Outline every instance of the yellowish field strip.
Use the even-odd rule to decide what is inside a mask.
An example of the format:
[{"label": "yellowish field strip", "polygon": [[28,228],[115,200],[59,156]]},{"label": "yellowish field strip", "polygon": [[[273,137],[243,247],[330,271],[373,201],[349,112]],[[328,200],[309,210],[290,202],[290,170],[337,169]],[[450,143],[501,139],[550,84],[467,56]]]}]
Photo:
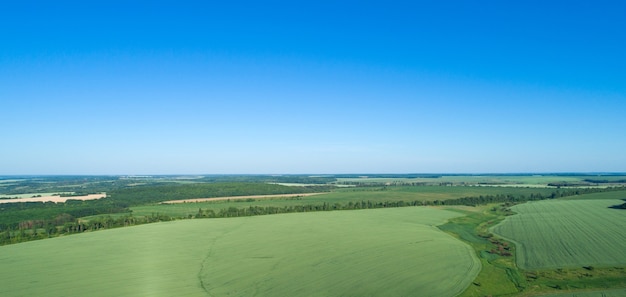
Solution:
[{"label": "yellowish field strip", "polygon": [[236,196],[224,197],[202,198],[189,199],[181,200],[175,200],[165,201],[161,203],[165,204],[188,203],[224,200],[251,199],[255,199],[274,198],[283,197],[287,198],[292,197],[301,197],[317,195],[324,194],[328,193],[300,193],[298,194],[285,194],[263,195]]},{"label": "yellowish field strip", "polygon": [[0,199],[0,204],[5,203],[9,203],[32,202],[53,202],[57,203],[61,202],[65,202],[68,200],[94,200],[103,198],[107,197],[105,193],[100,194],[92,194],[81,196],[71,196],[63,197],[55,195],[54,196],[50,196],[32,197],[28,198],[6,199]]}]

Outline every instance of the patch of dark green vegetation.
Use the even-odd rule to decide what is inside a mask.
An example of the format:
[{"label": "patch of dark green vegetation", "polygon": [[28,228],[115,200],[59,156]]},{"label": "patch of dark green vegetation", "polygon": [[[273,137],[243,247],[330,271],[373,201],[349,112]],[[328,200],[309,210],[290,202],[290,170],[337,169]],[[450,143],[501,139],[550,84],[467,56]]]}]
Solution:
[{"label": "patch of dark green vegetation", "polygon": [[127,203],[131,206],[155,203],[171,200],[178,200],[202,198],[259,195],[294,194],[329,191],[332,187],[324,186],[293,187],[275,184],[244,182],[220,182],[218,183],[171,184],[165,185],[147,185],[115,190],[107,193],[110,199],[115,201]]},{"label": "patch of dark green vegetation", "polygon": [[592,178],[588,178],[583,180],[586,182],[599,184],[614,183],[626,183],[626,179],[622,178],[614,179],[600,179]]},{"label": "patch of dark green vegetation", "polygon": [[[610,207],[610,208],[617,209],[626,209],[626,203],[622,203],[624,204],[615,205]],[[625,201],[626,201],[626,199],[621,199]]]}]

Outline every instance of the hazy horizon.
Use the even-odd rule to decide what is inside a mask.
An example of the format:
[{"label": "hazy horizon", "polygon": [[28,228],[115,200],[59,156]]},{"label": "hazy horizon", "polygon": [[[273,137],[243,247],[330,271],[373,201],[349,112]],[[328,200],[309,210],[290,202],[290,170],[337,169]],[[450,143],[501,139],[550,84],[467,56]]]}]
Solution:
[{"label": "hazy horizon", "polygon": [[614,0],[590,3],[533,1],[521,3],[484,2],[477,3],[435,2],[330,2],[301,3],[274,1],[266,2],[200,3],[188,1],[133,2],[111,1],[96,4],[77,1],[61,1],[45,3],[0,3],[0,37],[6,41],[0,49],[0,107],[1,117],[0,175],[146,175],[239,174],[314,174],[367,172],[386,173],[408,172],[525,173],[626,172],[626,58],[626,31],[625,4]]},{"label": "hazy horizon", "polygon": [[365,178],[376,178],[374,176],[406,176],[417,175],[418,178],[429,176],[474,176],[478,177],[485,176],[619,176],[626,175],[626,172],[476,172],[474,173],[468,172],[406,172],[408,173],[398,172],[394,173],[390,172],[354,172],[350,173],[181,173],[161,174],[157,173],[135,174],[116,173],[106,174],[15,174],[2,174],[0,177],[41,177],[64,176],[72,177],[73,176],[106,176],[135,177],[139,178],[144,177],[184,177],[191,179],[212,176],[305,176],[313,177],[318,176],[349,176],[358,175]]}]

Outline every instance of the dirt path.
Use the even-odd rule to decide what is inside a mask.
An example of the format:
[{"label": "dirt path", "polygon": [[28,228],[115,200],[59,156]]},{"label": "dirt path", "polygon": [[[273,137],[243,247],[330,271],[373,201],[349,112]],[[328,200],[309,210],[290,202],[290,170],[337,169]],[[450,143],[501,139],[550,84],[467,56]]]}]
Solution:
[{"label": "dirt path", "polygon": [[194,202],[217,201],[219,200],[252,199],[275,198],[280,197],[286,197],[284,198],[293,197],[300,197],[311,196],[315,195],[326,194],[327,193],[302,193],[298,194],[286,194],[264,195],[237,196],[224,197],[204,198],[189,199],[181,200],[175,200],[160,202],[164,204],[187,203]]}]

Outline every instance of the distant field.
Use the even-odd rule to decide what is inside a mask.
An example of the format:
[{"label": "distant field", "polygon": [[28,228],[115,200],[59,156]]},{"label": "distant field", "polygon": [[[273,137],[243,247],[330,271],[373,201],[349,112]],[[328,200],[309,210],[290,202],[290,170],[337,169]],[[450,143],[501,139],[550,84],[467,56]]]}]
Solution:
[{"label": "distant field", "polygon": [[484,195],[497,195],[516,194],[527,195],[539,193],[549,196],[555,189],[537,188],[514,188],[492,187],[446,186],[404,186],[402,187],[374,188],[353,188],[341,189],[327,193],[308,197],[277,199],[258,199],[254,201],[241,200],[202,202],[195,203],[147,205],[130,207],[134,215],[144,216],[158,213],[176,217],[184,217],[197,214],[199,208],[217,211],[231,207],[244,208],[251,206],[273,206],[277,207],[292,206],[308,204],[315,205],[356,202],[367,201],[426,201],[443,200]]},{"label": "distant field", "polygon": [[581,175],[570,176],[566,175],[539,175],[457,175],[434,177],[400,178],[368,177],[337,178],[337,183],[357,183],[361,184],[376,183],[415,183],[438,184],[442,183],[461,184],[486,184],[501,185],[505,184],[514,185],[524,185],[533,186],[546,185],[550,183],[577,183],[582,182],[586,179],[608,182],[622,183],[626,180],[626,176],[617,175],[613,176]]},{"label": "distant field", "polygon": [[0,199],[0,204],[5,203],[9,203],[32,202],[51,202],[60,203],[65,202],[68,200],[93,200],[105,198],[107,194],[92,194],[80,196],[68,196],[62,197],[58,195],[42,195],[39,197],[34,197],[26,198],[26,197],[14,199]]},{"label": "distant field", "polygon": [[421,178],[423,177],[413,178],[337,178],[338,183],[344,182],[359,183],[392,183],[397,182],[412,183],[427,183],[431,184],[444,183],[452,183],[456,184],[460,183],[471,184],[503,184],[507,183],[512,184],[546,184],[551,182],[574,181],[580,181],[580,177],[548,176],[491,176],[469,175],[463,176],[448,176]]},{"label": "distant field", "polygon": [[264,195],[258,195],[236,196],[219,197],[205,198],[201,198],[178,200],[173,200],[161,202],[163,204],[169,204],[190,203],[205,202],[212,201],[231,200],[254,199],[282,198],[304,197],[322,194],[326,193],[301,193],[299,194],[286,194]]},{"label": "distant field", "polygon": [[620,200],[558,200],[529,202],[511,207],[518,214],[508,217],[500,224],[493,228],[493,232],[511,240],[517,243],[517,264],[524,269],[563,268],[569,267],[626,265],[626,210],[612,209],[608,206],[624,203]]},{"label": "distant field", "polygon": [[274,184],[286,186],[302,187],[313,186],[318,186],[321,184],[314,184],[296,183],[268,183],[270,184]]},{"label": "distant field", "polygon": [[67,236],[0,247],[0,296],[67,296],[69,291],[74,296],[204,296],[324,296],[453,296],[463,291],[480,271],[480,264],[470,247],[433,227],[460,214],[453,212],[421,207],[306,213],[226,219],[200,219],[160,223]]},{"label": "distant field", "polygon": [[8,195],[0,194],[0,199],[6,199],[25,198],[31,198],[37,196],[49,196],[61,194],[62,193],[56,192],[54,193],[30,193],[18,194]]}]

